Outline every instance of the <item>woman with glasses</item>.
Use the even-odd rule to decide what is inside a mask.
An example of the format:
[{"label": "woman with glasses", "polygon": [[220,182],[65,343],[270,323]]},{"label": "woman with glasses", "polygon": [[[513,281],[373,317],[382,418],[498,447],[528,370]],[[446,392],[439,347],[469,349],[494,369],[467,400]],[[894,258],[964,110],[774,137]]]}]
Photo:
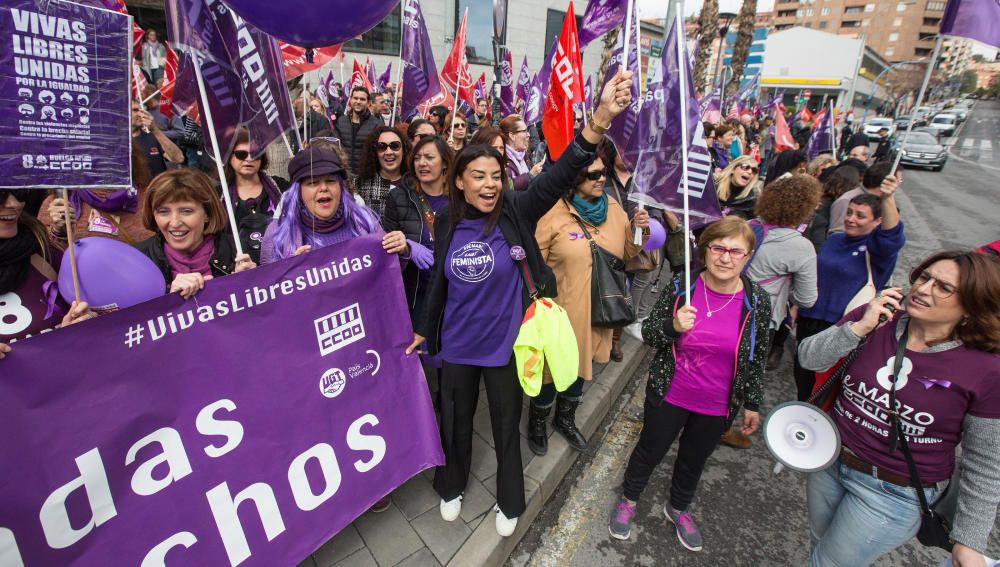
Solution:
[{"label": "woman with glasses", "polygon": [[758,180],[759,167],[756,161],[750,156],[740,156],[730,162],[715,179],[718,199],[725,215],[736,215],[748,220],[754,217],[754,209],[757,197],[756,187]]},{"label": "woman with glasses", "polygon": [[443,134],[446,138],[448,144],[456,154],[463,149],[467,144],[468,126],[465,116],[461,114],[450,113],[445,117]]},{"label": "woman with glasses", "polygon": [[506,135],[508,140],[504,153],[508,178],[512,180],[515,191],[522,191],[526,189],[531,179],[539,174],[542,167],[541,163],[534,165],[529,151],[530,141],[530,135],[527,125],[519,115],[509,115],[498,124],[502,132]]},{"label": "woman with glasses", "polygon": [[[584,382],[592,379],[592,362],[607,363],[610,359],[613,328],[592,327],[592,257],[587,235],[599,246],[624,261],[638,255],[642,247],[633,243],[634,228],[638,227],[648,234],[649,215],[644,209],[636,209],[632,221],[620,202],[605,191],[606,167],[601,157],[597,157],[589,166],[578,173],[571,191],[567,192],[538,223],[535,234],[543,259],[555,274],[558,293],[554,300],[567,311],[579,351],[578,378],[574,384],[558,396],[550,377],[545,376],[540,394],[531,400],[529,407],[528,434],[529,446],[535,454],[544,455],[547,450],[546,421],[552,406],[556,405],[554,428],[565,437],[571,447],[579,451],[586,450],[586,440],[575,424],[575,413],[582,399]],[[602,155],[602,146],[611,143],[605,140],[598,145],[597,154]]]},{"label": "woman with glasses", "polygon": [[[844,232],[830,234],[817,255],[818,297],[813,306],[799,310],[796,332],[800,345],[803,340],[832,326],[854,308],[867,302],[886,286],[894,269],[898,255],[905,242],[904,228],[893,197],[899,182],[889,176],[879,189],[880,196],[866,193],[850,199],[844,223]],[[805,368],[797,358],[794,373],[800,402],[809,398],[815,383],[815,373]]]},{"label": "woman with glasses", "polygon": [[411,142],[411,146],[415,146],[419,141],[426,137],[433,137],[438,135],[437,131],[431,123],[424,119],[420,118],[417,118],[410,122],[407,128],[407,136]]},{"label": "woman with glasses", "polygon": [[367,139],[362,149],[358,175],[355,181],[357,192],[368,207],[379,215],[383,213],[389,191],[398,184],[406,172],[411,147],[409,141],[398,131],[393,128],[383,125],[375,127]]},{"label": "woman with glasses", "polygon": [[[953,543],[951,560],[957,566],[981,566],[1000,503],[1000,420],[1000,260],[970,251],[943,251],[926,258],[909,274],[910,288],[905,300],[900,288],[887,288],[878,297],[848,313],[834,326],[801,342],[798,358],[807,369],[826,370],[857,347],[862,336],[870,337],[850,365],[831,413],[843,443],[838,463],[808,476],[807,491],[812,566],[841,565],[867,565],[913,538],[921,523],[918,489],[931,504],[946,490],[957,490],[957,505],[950,537]],[[889,413],[893,397],[917,474],[913,477],[901,446]],[[947,486],[955,471],[957,445],[962,447],[958,485]],[[894,378],[898,352],[905,356]]]},{"label": "woman with glasses", "polygon": [[704,465],[743,408],[742,434],[750,435],[760,427],[759,405],[762,399],[762,381],[767,353],[767,335],[771,310],[768,293],[741,273],[755,246],[755,236],[747,221],[731,215],[707,226],[698,239],[697,255],[705,270],[692,276],[690,289],[685,289],[681,274],[662,293],[642,327],[643,342],[657,349],[651,365],[644,406],[643,427],[624,474],[623,491],[610,515],[609,530],[614,538],[628,540],[638,501],[653,472],[679,436],[679,446],[673,468],[669,497],[662,510],[667,520],[675,525],[677,537],[686,550],[701,551],[703,539],[691,514],[687,511],[694,499]]},{"label": "woman with glasses", "polygon": [[60,296],[56,284],[62,253],[48,243],[44,226],[36,218],[24,211],[32,190],[24,189],[0,189],[0,360],[11,351],[10,343],[53,329],[94,317],[86,303],[68,305]]}]

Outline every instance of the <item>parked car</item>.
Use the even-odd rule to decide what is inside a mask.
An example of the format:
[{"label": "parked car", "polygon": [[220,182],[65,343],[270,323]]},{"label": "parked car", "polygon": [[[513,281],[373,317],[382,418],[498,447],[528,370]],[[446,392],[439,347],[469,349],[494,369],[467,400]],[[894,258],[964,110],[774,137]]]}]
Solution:
[{"label": "parked car", "polygon": [[911,131],[906,141],[902,146],[900,163],[904,165],[930,168],[934,171],[940,171],[947,161],[947,149],[932,135],[926,132]]},{"label": "parked car", "polygon": [[881,117],[869,119],[864,125],[863,128],[864,133],[868,136],[869,141],[875,141],[880,139],[878,132],[881,128],[885,128],[889,130],[889,135],[892,136],[895,131],[895,127],[891,118]]},{"label": "parked car", "polygon": [[951,113],[942,113],[934,116],[929,125],[929,127],[933,128],[939,131],[939,136],[952,136],[957,128],[958,120],[956,115]]},{"label": "parked car", "polygon": [[915,107],[912,114],[925,120],[929,119],[933,113],[930,107],[926,106]]},{"label": "parked car", "polygon": [[895,119],[894,124],[897,130],[905,130],[909,125],[912,119],[914,128],[926,125],[926,120],[918,115],[914,120],[913,115],[907,114],[899,116]]},{"label": "parked car", "polygon": [[932,136],[937,140],[940,141],[941,136],[939,130],[928,126],[920,126],[922,127],[917,127],[912,130],[910,134],[920,132],[928,134]]},{"label": "parked car", "polygon": [[968,115],[968,109],[961,106],[957,106],[953,108],[949,112],[955,114],[959,123],[963,122],[967,119]]}]

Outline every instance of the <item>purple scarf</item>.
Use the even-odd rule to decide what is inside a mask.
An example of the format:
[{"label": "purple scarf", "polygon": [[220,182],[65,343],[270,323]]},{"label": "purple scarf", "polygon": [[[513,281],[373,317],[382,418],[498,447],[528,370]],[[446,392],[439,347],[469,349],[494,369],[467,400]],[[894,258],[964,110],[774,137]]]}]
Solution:
[{"label": "purple scarf", "polygon": [[310,231],[323,234],[329,234],[339,229],[344,226],[344,198],[352,198],[349,193],[343,192],[338,207],[338,208],[333,216],[328,219],[320,219],[316,217],[303,205],[300,210],[300,221],[306,233]]},{"label": "purple scarf", "polygon": [[[269,202],[268,206],[266,207],[268,211],[273,211],[281,199],[281,192],[271,177],[262,171],[258,171],[258,175],[263,187],[263,197],[266,197]],[[241,202],[238,191],[235,177],[229,184],[230,195],[234,204]],[[257,209],[259,197],[243,200],[249,209]]]},{"label": "purple scarf", "polygon": [[92,190],[69,190],[69,200],[75,211],[75,218],[80,219],[83,202],[95,209],[104,212],[111,212],[134,213],[138,210],[138,191],[134,188],[114,190],[104,197],[100,197]]},{"label": "purple scarf", "polygon": [[506,149],[506,155],[514,166],[515,172],[518,175],[526,174],[530,172],[530,167],[525,160],[526,152],[517,150],[507,144]]},{"label": "purple scarf", "polygon": [[189,255],[174,249],[168,245],[164,244],[165,255],[172,272],[172,277],[176,278],[179,274],[192,273],[200,273],[204,276],[211,276],[210,261],[215,252],[214,241],[214,236],[206,234],[202,243]]}]

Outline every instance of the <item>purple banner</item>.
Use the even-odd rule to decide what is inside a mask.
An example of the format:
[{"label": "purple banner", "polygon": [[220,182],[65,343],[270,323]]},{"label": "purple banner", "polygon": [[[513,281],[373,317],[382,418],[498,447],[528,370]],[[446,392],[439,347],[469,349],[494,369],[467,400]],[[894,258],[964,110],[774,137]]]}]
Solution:
[{"label": "purple banner", "polygon": [[835,153],[832,117],[832,112],[827,108],[821,120],[809,138],[807,145],[807,153],[810,160],[815,159],[820,153],[825,152]]},{"label": "purple banner", "polygon": [[97,566],[118,565],[198,565],[295,565],[389,492],[422,470],[443,462],[438,430],[419,358],[403,354],[412,337],[404,295],[398,259],[383,252],[379,238],[371,236],[320,249],[280,262],[212,281],[190,301],[173,294],[90,321],[18,342],[2,363],[0,424],[7,433],[0,451],[0,552],[5,564]]},{"label": "purple banner", "polygon": [[940,26],[940,35],[955,36],[972,39],[1000,49],[1000,4],[995,0],[948,0]]},{"label": "purple banner", "polygon": [[0,33],[4,46],[0,54],[0,169],[3,173],[0,187],[108,188],[131,187],[131,148],[129,84],[129,70],[131,63],[131,28],[129,18],[119,13],[56,0],[8,0],[0,10]]},{"label": "purple banner", "polygon": [[[234,12],[218,0],[177,0],[166,3],[167,29],[175,50],[188,54],[201,69],[222,154],[229,155],[237,130],[244,125],[249,130],[251,155],[261,155],[268,145],[294,126],[280,49],[274,39],[245,22]],[[188,90],[178,95],[184,100],[199,99],[197,91],[190,93],[191,81],[177,84],[175,98],[183,87]],[[205,112],[200,112],[203,131],[208,131]]]},{"label": "purple banner", "polygon": [[627,0],[589,0],[583,18],[583,22],[579,30],[579,40],[581,52],[592,41],[599,38],[614,28],[623,24],[627,10]]},{"label": "purple banner", "polygon": [[500,93],[499,101],[500,105],[500,119],[515,113],[515,102],[514,93],[512,53],[508,50],[501,48],[504,51],[501,59],[501,70]]},{"label": "purple banner", "polygon": [[441,92],[440,83],[429,37],[418,0],[403,0],[403,40],[401,56],[403,68],[403,91],[400,111],[402,117],[407,118],[417,111],[418,106]]},{"label": "purple banner", "polygon": [[515,96],[515,107],[520,106],[523,113],[523,108],[527,103],[530,96],[530,90],[533,80],[528,65],[527,56],[524,56],[516,85]]},{"label": "purple banner", "polygon": [[626,43],[624,17],[620,22],[617,40],[609,62],[606,74],[598,92],[603,92],[605,87],[614,77],[625,61],[625,51],[627,46],[628,54],[627,69],[633,73],[631,93],[632,101],[630,107],[616,117],[608,128],[607,137],[612,140],[626,164],[631,167],[635,166],[641,144],[637,133],[641,100],[639,73],[639,26],[635,11],[633,11],[630,32],[632,36]]},{"label": "purple banner", "polygon": [[560,38],[556,37],[553,42],[539,71],[532,82],[525,105],[523,113],[523,118],[527,126],[541,122],[545,99],[548,91],[553,62],[555,57]]},{"label": "purple banner", "polygon": [[[712,177],[712,164],[704,136],[693,86],[688,57],[678,57],[677,30],[673,24],[663,47],[660,80],[649,85],[639,117],[638,137],[641,147],[634,179],[634,190],[629,199],[651,206],[663,208],[679,213],[683,213],[682,158],[682,135],[688,139],[688,159],[687,190],[691,215],[694,219],[691,228],[722,217]],[[686,106],[688,131],[682,134],[681,125],[682,100]],[[680,90],[680,75],[683,71],[686,78],[685,93]]]}]

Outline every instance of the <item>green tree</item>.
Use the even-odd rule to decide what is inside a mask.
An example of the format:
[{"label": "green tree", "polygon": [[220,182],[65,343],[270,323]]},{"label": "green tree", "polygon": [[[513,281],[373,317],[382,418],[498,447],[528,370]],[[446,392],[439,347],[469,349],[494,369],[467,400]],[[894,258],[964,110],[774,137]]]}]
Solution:
[{"label": "green tree", "polygon": [[961,82],[960,93],[968,93],[972,92],[977,88],[978,82],[978,76],[976,72],[970,69],[963,72],[961,76]]},{"label": "green tree", "polygon": [[753,39],[757,4],[757,0],[744,0],[738,16],[738,27],[731,60],[732,77],[726,88],[727,97],[733,95],[738,90]]},{"label": "green tree", "polygon": [[712,88],[707,83],[707,73],[709,61],[712,56],[712,45],[718,34],[718,0],[705,0],[699,18],[697,33],[699,44],[698,56],[695,65],[693,82],[696,90],[701,90],[706,93]]}]

